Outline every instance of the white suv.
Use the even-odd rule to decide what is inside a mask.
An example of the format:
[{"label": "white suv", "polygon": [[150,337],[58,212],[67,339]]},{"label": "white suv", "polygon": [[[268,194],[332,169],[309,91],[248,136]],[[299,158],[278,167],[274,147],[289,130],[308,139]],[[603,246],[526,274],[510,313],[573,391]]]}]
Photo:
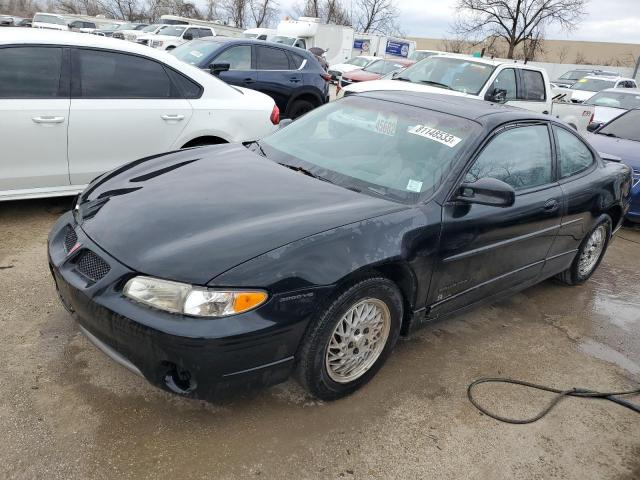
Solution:
[{"label": "white suv", "polygon": [[0,200],[68,195],[80,192],[90,180],[102,173],[134,160],[181,148],[213,143],[254,141],[275,130],[279,115],[273,100],[260,92],[230,86],[204,71],[180,61],[172,55],[132,43],[104,37],[68,32],[12,28],[0,30],[0,122],[2,126],[2,154],[0,158]]},{"label": "white suv", "polygon": [[191,40],[199,38],[215,36],[215,32],[213,28],[193,25],[169,25],[159,30],[156,34],[146,35],[142,35],[138,37],[137,41],[157,49],[166,50],[171,50]]}]

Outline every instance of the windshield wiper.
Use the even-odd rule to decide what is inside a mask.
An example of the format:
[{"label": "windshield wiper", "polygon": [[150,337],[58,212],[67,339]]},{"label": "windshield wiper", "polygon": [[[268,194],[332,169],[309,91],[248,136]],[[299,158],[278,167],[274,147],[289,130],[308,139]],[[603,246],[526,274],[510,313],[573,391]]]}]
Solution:
[{"label": "windshield wiper", "polygon": [[318,179],[329,183],[333,183],[328,179],[324,177],[318,175],[303,167],[298,166],[279,162],[278,161],[279,165],[280,165],[290,169],[297,172],[301,173],[310,177]]},{"label": "windshield wiper", "polygon": [[256,140],[256,141],[249,142],[245,145],[247,146],[256,145],[262,157],[268,158],[267,157],[266,153],[263,148],[260,144],[259,141]]},{"label": "windshield wiper", "polygon": [[422,80],[419,82],[426,84],[431,85],[442,88],[450,90],[452,90],[452,88],[448,85],[438,82],[427,80]]},{"label": "windshield wiper", "polygon": [[606,133],[598,132],[599,134],[614,138],[618,138],[618,136],[613,133]]},{"label": "windshield wiper", "polygon": [[409,79],[404,77],[395,77],[397,78],[393,78],[393,80],[396,80],[408,82],[413,82]]}]

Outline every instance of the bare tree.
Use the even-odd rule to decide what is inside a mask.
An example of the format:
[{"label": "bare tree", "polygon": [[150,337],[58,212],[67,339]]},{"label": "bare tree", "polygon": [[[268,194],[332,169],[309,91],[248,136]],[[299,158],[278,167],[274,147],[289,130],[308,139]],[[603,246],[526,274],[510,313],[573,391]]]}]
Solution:
[{"label": "bare tree", "polygon": [[348,10],[344,5],[342,0],[304,0],[303,3],[297,5],[294,10],[298,17],[302,16],[319,18],[325,23],[332,23],[342,25],[351,25],[351,17]]},{"label": "bare tree", "polygon": [[441,43],[441,49],[446,52],[453,53],[465,53],[466,45],[467,47],[467,42],[459,38],[451,38],[449,39],[443,39]]},{"label": "bare tree", "polygon": [[351,25],[351,19],[349,14],[346,9],[343,5],[340,0],[326,0],[325,11],[325,19],[326,23],[331,23],[339,25]]},{"label": "bare tree", "polygon": [[277,15],[278,9],[277,3],[273,0],[249,0],[249,8],[253,22],[256,28],[267,26],[271,24]]},{"label": "bare tree", "polygon": [[514,58],[515,48],[524,42],[537,36],[541,37],[545,27],[552,24],[557,24],[567,31],[574,29],[583,17],[588,0],[458,0],[457,7],[459,14],[458,18],[453,27],[454,31],[459,35],[469,39],[490,35],[503,39],[508,45],[507,58]]},{"label": "bare tree", "polygon": [[565,63],[565,61],[567,57],[569,52],[569,48],[565,45],[558,51],[557,55],[558,63]]},{"label": "bare tree", "polygon": [[359,32],[368,33],[397,34],[399,32],[398,20],[400,12],[393,0],[354,0],[353,6],[354,10],[354,26]]},{"label": "bare tree", "polygon": [[295,9],[299,16],[322,18],[321,0],[306,0],[302,5],[298,5]]},{"label": "bare tree", "polygon": [[247,17],[247,9],[249,4],[249,0],[223,0],[220,6],[226,20],[231,24],[239,28],[245,28]]}]

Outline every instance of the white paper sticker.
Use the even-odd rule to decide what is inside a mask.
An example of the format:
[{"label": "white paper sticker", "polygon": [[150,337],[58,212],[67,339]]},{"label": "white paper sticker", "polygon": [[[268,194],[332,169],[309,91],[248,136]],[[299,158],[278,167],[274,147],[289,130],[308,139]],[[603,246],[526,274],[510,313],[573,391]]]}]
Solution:
[{"label": "white paper sticker", "polygon": [[451,148],[455,147],[462,139],[448,133],[428,126],[422,125],[417,125],[408,130],[409,133],[421,136],[435,141],[445,145]]},{"label": "white paper sticker", "polygon": [[413,192],[421,192],[423,182],[412,179],[409,179],[406,189]]},{"label": "white paper sticker", "polygon": [[203,53],[199,51],[195,50],[190,52],[190,55],[195,57],[198,58],[202,57],[203,55]]},{"label": "white paper sticker", "polygon": [[390,136],[394,136],[396,132],[398,117],[395,115],[386,115],[380,112],[377,117],[375,131],[384,135]]}]

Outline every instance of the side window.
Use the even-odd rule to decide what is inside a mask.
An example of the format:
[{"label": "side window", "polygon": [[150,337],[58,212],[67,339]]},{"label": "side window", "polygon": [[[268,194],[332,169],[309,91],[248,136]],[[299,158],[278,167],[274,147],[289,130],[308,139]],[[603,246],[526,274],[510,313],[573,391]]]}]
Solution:
[{"label": "side window", "polygon": [[77,75],[79,75],[80,97],[85,98],[171,98],[175,96],[169,79],[162,65],[151,60],[131,55],[101,51],[80,49],[75,51],[77,56]]},{"label": "side window", "polygon": [[489,177],[501,180],[512,186],[516,190],[521,190],[546,184],[552,182],[552,158],[548,130],[545,124],[512,128],[497,135],[483,150],[466,176],[465,182],[473,182],[481,178]]},{"label": "side window", "polygon": [[516,77],[514,69],[508,68],[501,71],[497,76],[492,85],[492,88],[489,89],[489,93],[490,92],[495,89],[503,89],[507,91],[506,98],[508,100],[512,100],[516,99]]},{"label": "side window", "polygon": [[84,22],[83,24],[83,28],[96,28],[96,25],[94,23],[90,22]]},{"label": "side window", "polygon": [[213,36],[212,31],[209,29],[205,28],[201,28],[200,30],[199,28],[199,36],[200,38],[204,37]]},{"label": "side window", "polygon": [[542,101],[546,100],[545,87],[544,80],[541,72],[532,70],[523,69],[521,70],[523,86],[522,98],[523,100],[538,101]]},{"label": "side window", "polygon": [[224,51],[217,57],[214,59],[214,63],[230,63],[230,70],[251,70],[251,46],[246,45],[237,46],[231,47]]},{"label": "side window", "polygon": [[298,39],[295,44],[294,46],[299,48],[306,49],[306,45],[304,40],[300,39]]},{"label": "side window", "polygon": [[195,39],[199,38],[198,31],[198,29],[196,28],[190,28],[186,30],[183,35],[183,40],[185,36],[191,35],[193,39]]},{"label": "side window", "polygon": [[286,53],[281,49],[265,47],[258,47],[258,55],[257,66],[258,70],[289,70],[289,62]]},{"label": "side window", "polygon": [[11,47],[0,49],[0,98],[58,98],[62,65],[62,48],[34,47]]},{"label": "side window", "polygon": [[291,68],[296,70],[300,68],[305,59],[301,56],[294,53],[288,52],[289,56],[291,60]]},{"label": "side window", "polygon": [[560,164],[560,176],[563,178],[576,174],[590,167],[594,162],[594,158],[591,152],[583,142],[571,133],[561,128],[554,127],[558,143],[558,156]]},{"label": "side window", "polygon": [[83,28],[84,23],[81,21],[73,21],[75,22],[71,22],[69,25],[70,28]]}]

